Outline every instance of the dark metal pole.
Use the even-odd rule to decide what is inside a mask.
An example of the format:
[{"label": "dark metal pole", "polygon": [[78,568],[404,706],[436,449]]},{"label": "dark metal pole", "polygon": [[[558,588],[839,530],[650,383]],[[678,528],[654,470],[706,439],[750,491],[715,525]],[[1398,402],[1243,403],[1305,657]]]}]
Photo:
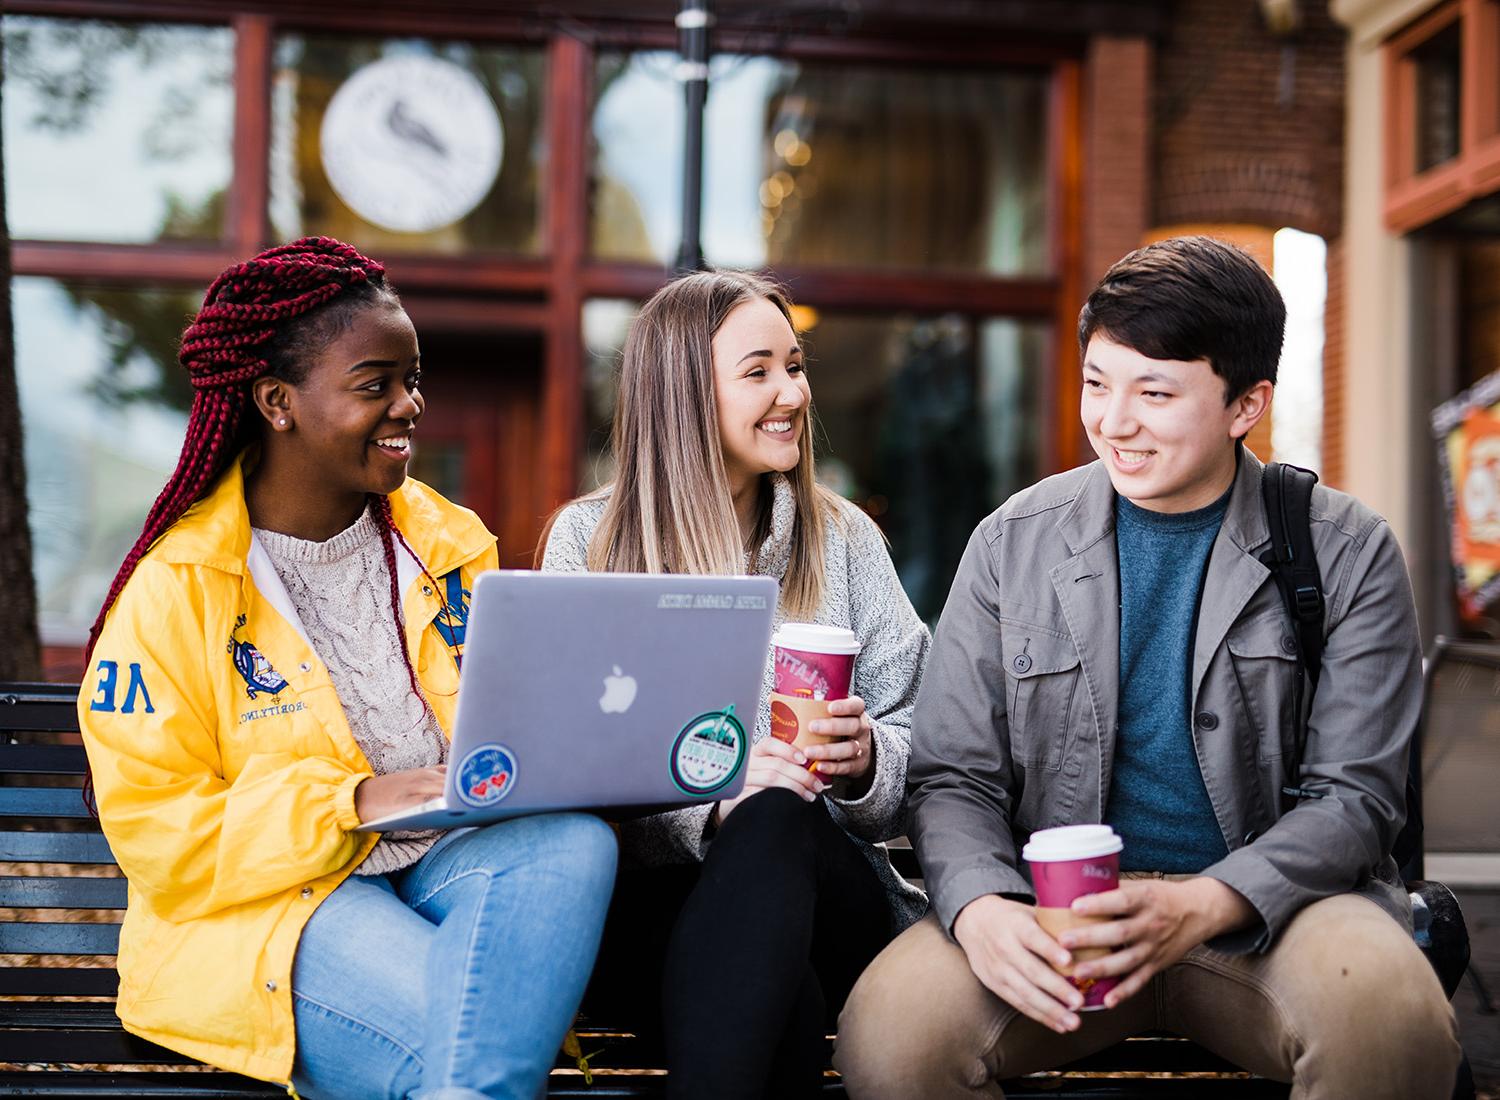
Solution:
[{"label": "dark metal pole", "polygon": [[684,140],[683,144],[681,238],[675,266],[680,273],[706,268],[701,242],[702,180],[703,172],[703,120],[708,88],[709,28],[712,19],[707,0],[683,0],[676,20],[681,58],[677,69],[685,91]]}]

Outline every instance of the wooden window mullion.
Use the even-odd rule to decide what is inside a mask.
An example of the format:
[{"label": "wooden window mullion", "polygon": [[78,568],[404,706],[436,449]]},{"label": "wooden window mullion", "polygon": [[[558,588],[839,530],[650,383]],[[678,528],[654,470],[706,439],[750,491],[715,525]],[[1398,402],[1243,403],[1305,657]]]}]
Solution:
[{"label": "wooden window mullion", "polygon": [[259,252],[270,240],[269,197],[270,94],[274,24],[267,15],[238,14],[233,18],[234,46],[234,90],[233,171],[227,206],[227,235],[234,254],[247,257]]}]

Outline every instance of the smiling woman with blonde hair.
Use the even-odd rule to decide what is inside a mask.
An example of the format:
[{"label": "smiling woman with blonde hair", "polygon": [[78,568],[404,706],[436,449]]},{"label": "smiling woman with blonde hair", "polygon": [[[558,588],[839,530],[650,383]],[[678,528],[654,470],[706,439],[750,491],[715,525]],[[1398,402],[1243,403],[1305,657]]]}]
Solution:
[{"label": "smiling woman with blonde hair", "polygon": [[925,911],[925,898],[893,871],[880,842],[903,832],[911,710],[931,639],[896,577],[881,533],[867,515],[814,480],[812,394],[788,299],[769,281],[737,272],[704,272],[677,278],[649,300],[633,323],[624,350],[613,438],[616,480],[559,511],[546,542],[544,570],[770,575],[782,584],[776,622],[807,621],[852,630],[861,645],[849,698],[829,704],[833,717],[811,726],[831,743],[801,750],[769,736],[769,708],[758,714],[744,792],[738,798],[625,822],[621,833],[626,862],[607,925],[596,987],[660,992],[670,1096],[758,1097],[814,1094],[820,1084],[826,1029],[860,972],[886,942]]}]

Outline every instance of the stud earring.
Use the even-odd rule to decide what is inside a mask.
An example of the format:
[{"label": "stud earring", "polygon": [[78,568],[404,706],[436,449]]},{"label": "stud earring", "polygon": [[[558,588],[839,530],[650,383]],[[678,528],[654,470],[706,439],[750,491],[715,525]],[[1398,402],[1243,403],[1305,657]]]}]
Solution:
[{"label": "stud earring", "polygon": [[279,426],[285,427],[288,423],[285,418],[280,418],[277,422]]}]

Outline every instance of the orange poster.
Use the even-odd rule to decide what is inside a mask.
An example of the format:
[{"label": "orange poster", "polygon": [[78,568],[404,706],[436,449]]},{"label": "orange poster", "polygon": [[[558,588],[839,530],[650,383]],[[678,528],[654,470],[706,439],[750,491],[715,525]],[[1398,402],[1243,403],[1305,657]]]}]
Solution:
[{"label": "orange poster", "polygon": [[1449,513],[1455,581],[1462,606],[1468,615],[1477,615],[1500,595],[1500,374],[1489,376],[1463,394],[1435,410],[1431,419],[1438,441],[1446,501]]}]

